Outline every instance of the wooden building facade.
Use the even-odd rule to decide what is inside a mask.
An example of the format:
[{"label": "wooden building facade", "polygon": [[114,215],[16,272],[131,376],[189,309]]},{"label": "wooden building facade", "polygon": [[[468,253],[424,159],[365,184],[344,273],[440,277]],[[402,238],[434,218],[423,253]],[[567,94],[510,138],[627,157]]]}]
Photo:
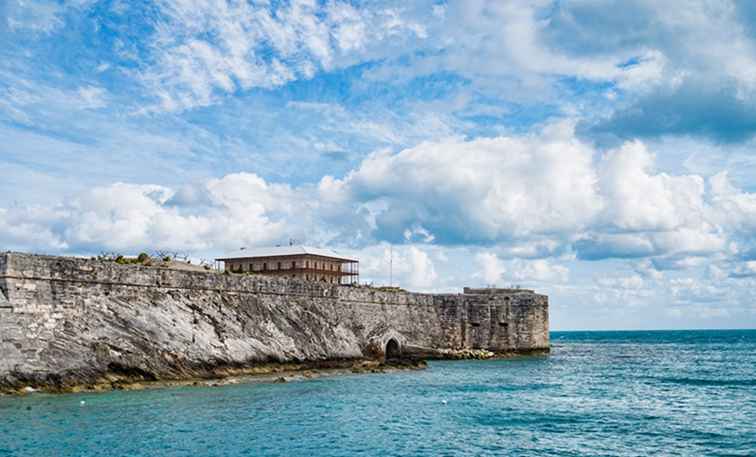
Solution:
[{"label": "wooden building facade", "polygon": [[302,246],[279,246],[267,248],[244,249],[232,254],[215,260],[223,263],[225,269],[234,273],[246,273],[288,277],[302,280],[325,282],[333,284],[351,284],[359,282],[359,261],[349,257],[341,255],[329,249],[317,248]]}]

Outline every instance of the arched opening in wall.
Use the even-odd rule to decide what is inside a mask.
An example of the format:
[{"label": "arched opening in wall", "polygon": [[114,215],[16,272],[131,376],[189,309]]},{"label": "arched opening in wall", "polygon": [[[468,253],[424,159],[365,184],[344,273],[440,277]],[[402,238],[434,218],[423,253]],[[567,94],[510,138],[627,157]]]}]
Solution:
[{"label": "arched opening in wall", "polygon": [[388,360],[395,360],[401,358],[401,349],[399,344],[397,340],[392,338],[387,342],[385,350],[385,358],[388,362]]}]

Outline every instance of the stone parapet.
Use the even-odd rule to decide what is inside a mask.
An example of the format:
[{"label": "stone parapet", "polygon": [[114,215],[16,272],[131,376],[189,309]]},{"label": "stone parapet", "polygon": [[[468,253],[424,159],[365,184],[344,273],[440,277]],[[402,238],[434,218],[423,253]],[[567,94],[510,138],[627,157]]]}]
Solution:
[{"label": "stone parapet", "polygon": [[27,384],[54,389],[119,380],[159,380],[217,376],[231,369],[245,369],[268,363],[311,363],[384,358],[388,342],[394,339],[404,357],[446,357],[455,351],[474,350],[511,353],[548,350],[548,297],[528,291],[518,290],[466,289],[466,294],[425,294],[257,276],[184,271],[75,258],[6,253],[0,257],[0,389],[10,390]]}]

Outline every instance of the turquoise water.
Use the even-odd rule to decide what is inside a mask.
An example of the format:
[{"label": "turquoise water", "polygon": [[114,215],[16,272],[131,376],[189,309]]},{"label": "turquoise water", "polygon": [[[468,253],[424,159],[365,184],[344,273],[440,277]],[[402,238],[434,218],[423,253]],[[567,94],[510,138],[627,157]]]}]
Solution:
[{"label": "turquoise water", "polygon": [[432,362],[428,371],[334,377],[284,384],[253,384],[208,388],[181,388],[147,391],[53,396],[37,394],[22,398],[0,398],[0,456],[340,456],[369,455],[392,456],[541,455],[579,456],[637,455],[736,456],[756,455],[756,331],[685,331],[677,332],[553,332],[552,356],[493,361]]}]

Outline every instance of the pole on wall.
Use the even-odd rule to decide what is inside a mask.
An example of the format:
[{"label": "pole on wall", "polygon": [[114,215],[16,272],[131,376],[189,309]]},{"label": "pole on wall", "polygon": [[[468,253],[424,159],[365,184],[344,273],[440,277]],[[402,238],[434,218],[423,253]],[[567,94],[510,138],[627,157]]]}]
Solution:
[{"label": "pole on wall", "polygon": [[390,280],[389,287],[393,287],[393,246],[394,245],[390,244],[390,263],[389,267],[390,273]]}]

